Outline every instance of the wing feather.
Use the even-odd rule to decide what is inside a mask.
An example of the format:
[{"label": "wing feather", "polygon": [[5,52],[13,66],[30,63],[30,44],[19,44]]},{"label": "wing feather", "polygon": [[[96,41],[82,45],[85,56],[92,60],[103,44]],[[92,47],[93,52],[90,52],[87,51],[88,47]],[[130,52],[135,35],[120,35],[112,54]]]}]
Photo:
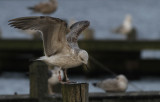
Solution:
[{"label": "wing feather", "polygon": [[45,16],[42,16],[38,17],[23,17],[10,20],[9,21],[10,23],[8,24],[12,26],[12,27],[24,30],[30,29],[33,30],[38,30],[42,32],[43,38],[44,51],[45,55],[50,56],[62,51],[63,50],[65,49],[63,48],[67,48],[63,46],[67,46],[68,42],[66,40],[66,34],[67,26],[66,22],[58,18],[56,18]]},{"label": "wing feather", "polygon": [[81,22],[77,22],[73,24],[70,28],[70,31],[67,36],[67,40],[71,47],[74,48],[79,49],[78,42],[77,44],[78,37],[81,33],[82,31],[86,29],[89,25],[90,24],[89,21],[79,21]]}]

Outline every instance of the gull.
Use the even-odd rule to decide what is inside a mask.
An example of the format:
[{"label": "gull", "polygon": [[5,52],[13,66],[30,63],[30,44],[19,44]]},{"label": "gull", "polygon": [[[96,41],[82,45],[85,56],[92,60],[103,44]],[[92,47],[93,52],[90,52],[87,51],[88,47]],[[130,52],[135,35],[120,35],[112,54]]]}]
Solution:
[{"label": "gull", "polygon": [[[68,30],[67,25],[65,21],[58,18],[55,18],[47,16],[40,16],[36,17],[22,17],[9,20],[10,23],[8,24],[11,25],[13,27],[24,30],[30,29],[34,29],[39,31],[42,33],[42,37],[44,50],[44,55],[36,60],[40,60],[46,63],[49,67],[56,66],[63,70],[64,70],[64,72],[65,82],[69,82],[69,79],[67,75],[67,69],[82,65],[82,64],[87,65],[88,61],[88,55],[87,51],[84,50],[79,48],[77,41],[79,36],[81,32],[89,26],[89,21],[80,21],[73,24],[70,28],[70,31],[66,36],[67,28]],[[63,81],[61,80],[60,80],[61,82]]]},{"label": "gull", "polygon": [[[53,68],[55,69],[50,68],[49,70],[50,76],[48,80],[48,91],[50,95],[56,94],[53,92],[53,88],[56,84],[60,83],[59,80],[59,78],[62,78],[63,81],[64,76],[63,72],[60,68],[56,67]],[[59,73],[60,71],[60,76],[62,77],[59,77]]]},{"label": "gull", "polygon": [[58,6],[57,0],[50,0],[47,2],[42,3],[42,2],[32,7],[28,7],[28,9],[30,9],[34,12],[36,12],[44,14],[50,14],[56,11]]},{"label": "gull", "polygon": [[127,78],[123,75],[120,75],[116,76],[117,77],[111,79],[107,79],[97,83],[93,83],[93,85],[102,89],[109,92],[119,92],[126,91],[126,90],[128,86],[128,82]]},{"label": "gull", "polygon": [[135,28],[133,27],[132,22],[132,17],[129,13],[128,16],[127,14],[124,20],[122,25],[121,25],[117,28],[112,31],[115,33],[119,33],[125,35],[126,35],[128,40],[135,40],[136,38],[136,33],[137,33]]}]

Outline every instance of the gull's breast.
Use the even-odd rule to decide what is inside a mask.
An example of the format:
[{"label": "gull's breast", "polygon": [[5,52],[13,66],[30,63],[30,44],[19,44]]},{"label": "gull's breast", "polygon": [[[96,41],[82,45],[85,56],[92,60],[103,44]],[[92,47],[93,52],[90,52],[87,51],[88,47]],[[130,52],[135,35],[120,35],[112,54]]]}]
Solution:
[{"label": "gull's breast", "polygon": [[78,56],[70,55],[57,55],[49,57],[48,62],[47,60],[48,64],[61,67],[62,68],[70,68],[78,66],[82,64],[83,63],[79,61],[77,57]]}]

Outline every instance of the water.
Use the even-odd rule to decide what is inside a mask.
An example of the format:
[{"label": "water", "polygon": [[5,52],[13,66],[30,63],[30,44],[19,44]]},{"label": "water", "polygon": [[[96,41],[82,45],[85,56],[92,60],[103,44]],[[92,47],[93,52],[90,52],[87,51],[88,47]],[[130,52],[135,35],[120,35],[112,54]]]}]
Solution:
[{"label": "water", "polygon": [[[160,38],[160,28],[159,30],[160,24],[160,17],[159,19],[160,13],[160,0],[58,0],[58,2],[59,6],[57,11],[53,14],[49,15],[50,16],[56,17],[64,19],[68,21],[71,19],[74,19],[78,21],[81,20],[89,20],[91,23],[90,27],[94,29],[95,31],[95,38],[98,39],[109,39],[124,40],[126,36],[111,33],[112,29],[118,26],[122,23],[124,18],[126,14],[131,14],[133,17],[133,26],[137,27],[138,33],[138,40],[159,40]],[[18,17],[31,16],[39,16],[42,14],[33,13],[29,10],[26,8],[32,6],[42,1],[48,1],[46,0],[0,0],[0,28],[2,29],[3,35],[2,33],[2,38],[7,39],[32,39],[31,35],[23,34],[16,29],[12,28],[8,26],[8,20]],[[142,52],[142,58],[156,58],[160,59],[160,51],[156,52],[156,54],[151,50],[146,50]]]},{"label": "water", "polygon": [[[138,38],[139,40],[143,39],[154,40],[160,39],[160,24],[159,19],[160,13],[159,8],[160,10],[160,0],[133,0],[135,1],[129,0],[58,0],[59,5],[58,9],[54,14],[50,15],[50,16],[62,18],[68,20],[72,19],[73,18],[77,20],[89,20],[91,23],[91,27],[95,29],[95,38],[98,39],[125,39],[125,36],[121,35],[112,34],[110,31],[114,28],[121,24],[126,14],[131,14],[133,17],[133,24],[138,30]],[[8,24],[8,20],[18,17],[27,16],[39,16],[42,14],[36,14],[30,13],[32,12],[26,8],[33,5],[34,5],[38,3],[43,0],[0,0],[0,26],[3,31],[3,38],[20,38],[31,39],[30,35],[22,34],[17,30],[12,28],[7,25]],[[42,1],[46,1],[48,0],[44,0]]]},{"label": "water", "polygon": [[[7,73],[3,73],[0,77],[0,95],[5,94],[9,94],[13,95],[16,91],[19,94],[29,94],[29,81],[28,77],[24,76],[26,75],[22,73],[13,73],[5,72]],[[144,78],[140,79],[142,80],[130,81],[129,84],[127,91],[140,91],[135,88],[136,87],[131,86],[133,85],[143,90],[144,91],[160,91],[160,78],[151,77],[148,77]],[[88,79],[82,76],[78,76],[80,77],[70,77],[70,81],[71,80],[79,82],[85,82],[89,83],[89,92],[100,92],[104,93],[105,91],[99,88],[94,87],[92,84],[93,82],[97,82],[106,78],[105,76],[100,78]]]}]

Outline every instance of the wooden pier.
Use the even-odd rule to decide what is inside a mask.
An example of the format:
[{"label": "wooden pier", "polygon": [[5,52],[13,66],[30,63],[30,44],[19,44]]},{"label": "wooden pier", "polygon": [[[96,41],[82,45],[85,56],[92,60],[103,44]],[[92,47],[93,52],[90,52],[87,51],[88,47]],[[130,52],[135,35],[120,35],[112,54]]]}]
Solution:
[{"label": "wooden pier", "polygon": [[[89,93],[89,102],[160,102],[160,92],[156,91],[158,92],[134,92],[118,93]],[[39,100],[35,98],[32,98],[28,95],[16,95],[18,96],[10,95],[0,95],[0,102],[39,102]],[[47,96],[44,98],[48,101],[42,101],[45,102],[62,102],[62,96],[59,94],[52,96]]]},{"label": "wooden pier", "polygon": [[[156,59],[141,59],[141,51],[146,49],[159,50],[160,48],[160,41],[126,41],[120,40],[122,41],[106,40],[80,40],[79,42],[79,46],[83,49],[87,50],[89,53],[89,55],[93,57],[116,73],[121,73],[131,75],[135,73],[140,76],[141,75],[160,75],[160,63],[159,65],[160,60]],[[43,55],[43,45],[41,40],[0,40],[0,70],[3,71],[29,71],[29,70],[28,66],[33,62],[31,61]],[[100,67],[90,61],[92,63],[91,66],[90,66],[92,70],[91,70],[86,74],[89,75],[94,75],[98,72],[102,74],[103,73],[105,74],[103,69],[99,68]],[[75,70],[69,70],[69,73],[73,71],[76,75],[79,73],[87,73],[80,70],[83,68],[78,68]]]}]

